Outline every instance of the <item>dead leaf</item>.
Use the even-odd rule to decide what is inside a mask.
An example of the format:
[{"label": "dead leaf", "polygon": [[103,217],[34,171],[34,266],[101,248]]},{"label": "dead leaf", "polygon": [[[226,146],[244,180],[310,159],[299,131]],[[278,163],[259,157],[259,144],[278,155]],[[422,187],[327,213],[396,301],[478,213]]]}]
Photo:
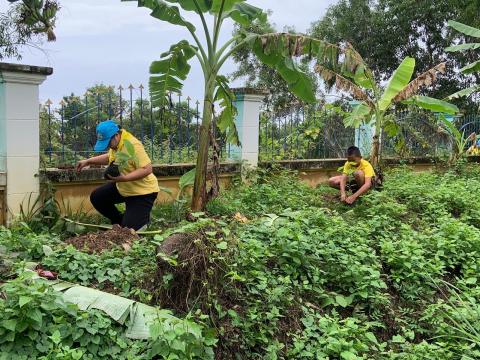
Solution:
[{"label": "dead leaf", "polygon": [[239,222],[244,224],[249,222],[249,220],[244,216],[238,212],[234,215],[234,219]]}]

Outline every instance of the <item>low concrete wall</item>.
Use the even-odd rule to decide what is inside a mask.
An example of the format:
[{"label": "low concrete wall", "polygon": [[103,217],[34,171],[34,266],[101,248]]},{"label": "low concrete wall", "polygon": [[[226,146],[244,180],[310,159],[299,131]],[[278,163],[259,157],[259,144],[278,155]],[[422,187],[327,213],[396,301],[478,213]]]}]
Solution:
[{"label": "low concrete wall", "polygon": [[[43,184],[50,182],[56,190],[56,198],[64,212],[69,209],[71,211],[83,211],[88,212],[92,210],[92,206],[89,200],[89,195],[95,188],[104,183],[103,176],[103,168],[85,169],[81,173],[77,173],[73,170],[49,169],[41,172],[41,180]],[[330,177],[338,174],[338,168],[345,164],[345,159],[327,159],[325,160],[300,160],[265,162],[259,164],[261,168],[276,169],[287,169],[298,172],[299,178],[310,186],[314,187],[327,182]],[[153,169],[161,187],[167,188],[172,192],[172,196],[164,192],[160,192],[157,201],[160,203],[173,201],[179,192],[178,183],[181,176],[193,168],[194,164],[176,164],[174,165],[156,165]],[[418,172],[425,171],[438,167],[443,167],[444,163],[436,161],[430,158],[413,158],[408,160],[384,159],[386,166],[393,167],[406,165]],[[220,167],[220,181],[222,188],[226,188],[231,184],[234,177],[240,174],[241,164],[229,163],[223,163]],[[480,157],[470,157],[469,162],[480,162]]]},{"label": "low concrete wall", "polygon": [[[104,169],[100,168],[84,169],[80,174],[71,169],[48,169],[41,172],[41,181],[44,186],[49,181],[56,191],[55,197],[59,204],[63,213],[82,211],[83,212],[91,212],[93,209],[89,199],[90,193],[96,188],[106,182],[103,178],[103,173]],[[177,164],[175,165],[159,165],[153,167],[153,172],[157,177],[159,182],[159,186],[168,189],[172,194],[162,191],[158,194],[157,203],[165,203],[172,202],[178,194],[179,190],[178,184],[181,176],[192,169],[195,166],[191,164]],[[232,181],[233,177],[240,172],[240,165],[236,164],[226,163],[220,165],[220,184],[222,188],[228,187]]]}]

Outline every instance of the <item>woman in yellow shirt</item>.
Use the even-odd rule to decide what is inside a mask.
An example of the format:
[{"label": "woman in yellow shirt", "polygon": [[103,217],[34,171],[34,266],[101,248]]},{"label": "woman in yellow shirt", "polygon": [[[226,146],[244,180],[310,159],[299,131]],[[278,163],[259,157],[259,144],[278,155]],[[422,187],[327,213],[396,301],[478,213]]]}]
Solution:
[{"label": "woman in yellow shirt", "polygon": [[[90,165],[113,165],[119,153],[128,153],[128,147],[133,148],[135,153],[134,158],[128,158],[127,162],[120,168],[118,176],[106,175],[110,181],[94,190],[90,196],[90,200],[94,208],[101,214],[109,219],[112,223],[136,230],[140,229],[150,222],[150,213],[159,192],[158,180],[153,174],[151,161],[140,141],[127,131],[121,128],[112,120],[107,120],[97,125],[97,142],[94,149],[97,153],[108,151],[107,153],[84,160],[79,161],[76,168],[78,172]],[[122,215],[114,204],[126,203],[126,212]]]},{"label": "woman in yellow shirt", "polygon": [[[347,149],[347,161],[344,166],[342,175],[336,176],[329,179],[330,186],[339,189],[341,194],[341,201],[352,205],[360,196],[369,191],[373,184],[375,173],[371,164],[367,161],[363,159],[360,151],[357,147],[353,146]],[[353,175],[355,183],[357,189],[351,196],[347,196],[346,189],[347,182],[349,175]]]}]

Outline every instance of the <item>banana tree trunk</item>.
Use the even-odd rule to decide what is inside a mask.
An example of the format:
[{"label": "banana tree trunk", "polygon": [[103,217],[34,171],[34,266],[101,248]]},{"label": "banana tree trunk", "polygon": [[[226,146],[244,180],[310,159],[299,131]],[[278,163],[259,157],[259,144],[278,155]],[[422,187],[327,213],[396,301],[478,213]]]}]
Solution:
[{"label": "banana tree trunk", "polygon": [[370,161],[373,167],[376,168],[379,166],[380,162],[381,135],[383,122],[383,115],[377,113],[375,127],[375,133],[373,139],[370,157]]},{"label": "banana tree trunk", "polygon": [[204,210],[207,200],[207,194],[206,185],[207,179],[210,136],[210,130],[212,119],[212,113],[214,86],[214,82],[207,84],[205,94],[202,121],[199,132],[199,146],[196,165],[196,169],[193,194],[191,208],[192,206],[192,211],[196,212]]},{"label": "banana tree trunk", "polygon": [[380,148],[380,140],[378,135],[376,133],[373,138],[372,148],[371,150],[370,159],[371,163],[374,168],[378,167],[379,162]]}]

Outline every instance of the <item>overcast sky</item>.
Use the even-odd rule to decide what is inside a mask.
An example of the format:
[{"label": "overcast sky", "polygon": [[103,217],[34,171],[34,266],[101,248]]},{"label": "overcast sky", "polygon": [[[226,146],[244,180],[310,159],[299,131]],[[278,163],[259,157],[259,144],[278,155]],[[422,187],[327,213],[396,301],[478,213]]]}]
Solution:
[{"label": "overcast sky", "polygon": [[[42,102],[49,98],[58,102],[62,96],[70,93],[83,94],[87,87],[100,83],[127,87],[131,82],[136,88],[140,84],[148,85],[148,68],[152,60],[158,59],[160,54],[168,49],[170,45],[184,38],[190,39],[190,34],[180,27],[161,22],[149,16],[148,9],[136,7],[136,1],[124,2],[117,0],[61,0],[62,7],[56,30],[57,39],[55,43],[45,44],[46,54],[36,50],[24,49],[22,63],[54,67],[54,73],[41,87],[40,96]],[[300,32],[305,32],[313,21],[320,19],[329,5],[337,0],[250,0],[249,3],[273,11],[272,20],[279,30],[288,25],[292,25]],[[200,99],[202,95],[202,75],[194,60],[191,73],[185,84],[183,93],[195,99]],[[232,25],[227,22],[223,32],[223,41],[231,37]],[[234,63],[227,63],[222,70],[225,75],[231,73],[235,68]],[[8,5],[6,1],[0,0],[0,11],[4,12]],[[188,19],[200,28],[196,16]],[[18,62],[13,59],[7,59],[6,62]]]}]

